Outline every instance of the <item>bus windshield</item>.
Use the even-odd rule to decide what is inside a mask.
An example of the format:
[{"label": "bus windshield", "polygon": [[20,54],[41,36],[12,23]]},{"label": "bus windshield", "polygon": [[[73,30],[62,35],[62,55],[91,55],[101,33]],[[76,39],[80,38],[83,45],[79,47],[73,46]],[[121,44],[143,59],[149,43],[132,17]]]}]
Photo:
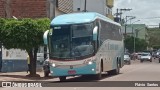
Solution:
[{"label": "bus windshield", "polygon": [[52,27],[53,29],[51,44],[51,48],[50,55],[51,53],[50,57],[53,58],[59,58],[70,59],[74,58],[87,56],[93,54],[94,50],[94,47],[92,43],[92,25],[90,24],[81,24],[79,25],[68,25],[54,26]]}]

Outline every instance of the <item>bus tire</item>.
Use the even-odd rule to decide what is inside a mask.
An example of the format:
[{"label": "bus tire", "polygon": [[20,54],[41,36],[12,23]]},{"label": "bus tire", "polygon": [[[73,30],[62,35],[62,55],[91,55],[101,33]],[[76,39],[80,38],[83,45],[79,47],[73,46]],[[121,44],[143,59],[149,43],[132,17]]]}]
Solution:
[{"label": "bus tire", "polygon": [[63,76],[59,77],[59,78],[61,82],[66,81],[66,76]]},{"label": "bus tire", "polygon": [[108,72],[109,75],[116,75],[120,73],[120,63],[118,59],[117,61],[117,68],[113,70],[109,71]]},{"label": "bus tire", "polygon": [[117,60],[117,67],[113,72],[114,75],[116,75],[120,73],[120,66],[121,68],[120,60]]},{"label": "bus tire", "polygon": [[101,60],[100,71],[96,76],[96,80],[100,80],[102,77],[103,66],[103,62]]}]

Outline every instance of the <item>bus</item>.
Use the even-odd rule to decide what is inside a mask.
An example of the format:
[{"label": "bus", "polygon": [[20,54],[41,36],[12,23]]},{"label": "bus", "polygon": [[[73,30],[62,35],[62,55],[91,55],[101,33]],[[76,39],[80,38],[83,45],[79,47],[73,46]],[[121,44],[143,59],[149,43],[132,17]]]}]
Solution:
[{"label": "bus", "polygon": [[96,79],[101,79],[102,75],[102,72],[108,72],[108,74],[119,74],[121,66],[122,68],[124,64],[123,56],[124,58],[124,49],[123,36],[121,32],[121,25],[102,15],[94,12],[82,12],[80,13],[74,13],[61,15],[56,17],[51,21],[51,26],[50,24],[51,29],[46,31],[43,36],[44,42],[48,46],[49,50],[49,55],[50,71],[51,75],[55,77],[59,77],[60,81],[65,81],[67,76],[91,75],[95,76]]}]

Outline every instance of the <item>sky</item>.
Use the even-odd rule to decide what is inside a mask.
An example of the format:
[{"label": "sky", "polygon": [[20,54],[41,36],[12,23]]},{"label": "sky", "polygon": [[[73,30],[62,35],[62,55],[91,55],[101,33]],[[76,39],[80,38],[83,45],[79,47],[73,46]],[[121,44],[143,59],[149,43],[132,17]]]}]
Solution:
[{"label": "sky", "polygon": [[[117,7],[118,9],[122,9],[127,8],[132,9],[131,11],[127,11],[123,12],[122,17],[124,18],[126,16],[133,16],[137,17],[130,22],[133,23],[135,22],[135,24],[146,24],[147,26],[154,25],[159,25],[160,21],[160,0],[114,0],[113,14],[117,13],[116,12]],[[138,21],[139,20],[141,21]]]}]

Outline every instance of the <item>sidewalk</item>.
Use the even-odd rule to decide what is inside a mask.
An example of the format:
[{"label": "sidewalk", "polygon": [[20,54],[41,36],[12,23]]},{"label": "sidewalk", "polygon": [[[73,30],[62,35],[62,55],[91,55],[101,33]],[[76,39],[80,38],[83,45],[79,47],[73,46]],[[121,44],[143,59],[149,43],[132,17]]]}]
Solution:
[{"label": "sidewalk", "polygon": [[46,81],[50,79],[53,79],[53,77],[44,77],[44,76],[43,72],[38,72],[36,73],[40,75],[40,77],[27,77],[26,75],[30,74],[26,72],[9,72],[7,73],[0,73],[0,81]]}]

